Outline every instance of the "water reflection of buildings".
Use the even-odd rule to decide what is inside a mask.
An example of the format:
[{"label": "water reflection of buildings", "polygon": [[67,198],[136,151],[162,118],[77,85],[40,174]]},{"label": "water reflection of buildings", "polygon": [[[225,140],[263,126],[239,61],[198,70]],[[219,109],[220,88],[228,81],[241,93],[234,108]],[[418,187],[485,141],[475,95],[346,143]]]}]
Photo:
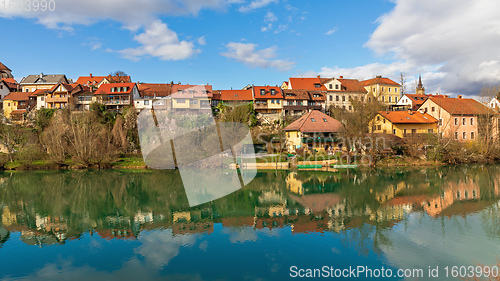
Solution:
[{"label": "water reflection of buildings", "polygon": [[465,182],[455,183],[457,182],[449,182],[443,187],[443,191],[442,195],[437,196],[428,200],[428,201],[423,202],[423,208],[430,216],[435,217],[441,214],[444,210],[448,208],[453,204],[458,201],[462,201],[477,200],[481,197],[479,185],[470,179]]}]

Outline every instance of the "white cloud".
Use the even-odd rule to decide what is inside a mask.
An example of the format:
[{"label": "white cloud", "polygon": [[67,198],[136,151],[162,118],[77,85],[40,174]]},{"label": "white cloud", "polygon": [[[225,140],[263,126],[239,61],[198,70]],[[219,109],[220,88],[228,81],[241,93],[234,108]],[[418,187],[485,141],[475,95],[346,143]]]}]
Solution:
[{"label": "white cloud", "polygon": [[264,49],[260,50],[256,50],[257,45],[250,43],[241,43],[231,42],[226,45],[228,51],[220,54],[221,55],[235,60],[251,67],[268,68],[273,68],[283,72],[289,70],[293,67],[295,63],[291,61],[286,60],[276,59],[276,47],[271,47]]},{"label": "white cloud", "polygon": [[176,33],[168,28],[167,25],[159,20],[157,20],[145,28],[145,32],[134,36],[134,40],[141,44],[141,46],[134,48],[129,48],[118,51],[126,58],[134,60],[138,60],[144,56],[150,56],[157,57],[163,60],[179,60],[186,59],[200,52],[200,50],[194,48],[194,42],[180,41]]},{"label": "white cloud", "polygon": [[267,22],[274,22],[278,20],[277,16],[272,12],[268,12],[265,17],[264,21]]},{"label": "white cloud", "polygon": [[239,11],[244,13],[253,11],[253,10],[261,8],[269,5],[273,3],[277,3],[280,1],[278,0],[254,0],[247,5],[241,6],[239,9]]},{"label": "white cloud", "polygon": [[89,46],[93,52],[94,51],[100,49],[102,46],[102,44],[98,38],[92,37],[93,38],[89,38],[87,43],[83,43],[82,45],[87,46]]},{"label": "white cloud", "polygon": [[334,28],[329,30],[324,34],[328,35],[331,35],[335,33],[336,32],[336,28]]},{"label": "white cloud", "polygon": [[496,0],[479,0],[475,1],[459,0],[445,0],[437,2],[433,0],[395,0],[395,7],[391,12],[381,17],[377,21],[379,25],[365,45],[381,56],[390,56],[396,61],[388,65],[378,64],[372,64],[350,69],[325,68],[321,71],[339,70],[343,71],[346,77],[348,72],[357,77],[361,76],[370,77],[379,74],[396,77],[401,72],[413,77],[420,72],[424,75],[423,80],[427,92],[435,92],[439,91],[450,94],[462,94],[473,95],[478,94],[482,87],[487,84],[500,84],[500,72],[495,62],[500,60],[500,20],[497,15],[500,8],[500,2]]},{"label": "white cloud", "polygon": [[204,36],[202,36],[197,39],[197,43],[200,45],[206,45],[206,40]]}]

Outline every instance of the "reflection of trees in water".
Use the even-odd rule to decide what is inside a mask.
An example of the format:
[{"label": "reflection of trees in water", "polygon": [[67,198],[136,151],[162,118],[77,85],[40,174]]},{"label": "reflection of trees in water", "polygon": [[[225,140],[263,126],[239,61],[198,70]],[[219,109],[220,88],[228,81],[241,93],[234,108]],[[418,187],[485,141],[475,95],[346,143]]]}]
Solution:
[{"label": "reflection of trees in water", "polygon": [[3,228],[5,227],[0,226],[0,248],[2,248],[4,244],[8,239],[9,241],[10,233],[7,229]]}]

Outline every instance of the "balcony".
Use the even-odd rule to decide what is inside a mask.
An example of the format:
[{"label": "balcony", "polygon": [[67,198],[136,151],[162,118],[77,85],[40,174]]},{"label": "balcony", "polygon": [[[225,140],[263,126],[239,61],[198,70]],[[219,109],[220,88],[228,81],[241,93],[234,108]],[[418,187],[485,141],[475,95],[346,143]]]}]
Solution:
[{"label": "balcony", "polygon": [[69,97],[46,97],[45,101],[48,103],[56,103],[54,102],[61,103],[67,103],[69,101]]},{"label": "balcony", "polygon": [[302,143],[333,143],[337,142],[337,138],[335,137],[305,137],[301,138],[301,140]]},{"label": "balcony", "polygon": [[103,104],[106,105],[131,105],[130,100],[103,100]]},{"label": "balcony", "polygon": [[254,109],[267,109],[268,105],[267,107],[267,103],[254,103],[254,105],[253,103]]},{"label": "balcony", "polygon": [[287,105],[285,104],[283,108],[285,109],[283,110],[322,110],[322,106],[320,105]]}]

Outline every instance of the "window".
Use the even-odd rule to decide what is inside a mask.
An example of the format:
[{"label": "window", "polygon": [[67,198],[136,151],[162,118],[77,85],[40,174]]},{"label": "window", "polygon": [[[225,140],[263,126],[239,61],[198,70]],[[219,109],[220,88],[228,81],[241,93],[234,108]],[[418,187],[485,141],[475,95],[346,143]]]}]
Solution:
[{"label": "window", "polygon": [[271,104],[274,104],[275,102],[274,98],[272,101],[271,99]]},{"label": "window", "polygon": [[389,103],[390,102],[392,102],[392,99],[390,95],[388,98]]},{"label": "window", "polygon": [[389,86],[388,91],[391,92],[391,88]]},{"label": "window", "polygon": [[336,99],[337,102],[340,101],[340,98],[337,94]]},{"label": "window", "polygon": [[455,127],[456,126],[460,125],[459,124],[458,118],[454,118]]},{"label": "window", "polygon": [[386,123],[386,119],[383,119],[383,123]]},{"label": "window", "polygon": [[395,97],[394,100],[396,103],[398,101],[398,97]]},{"label": "window", "polygon": [[342,102],[345,102],[346,100],[345,96],[342,96]]},{"label": "window", "polygon": [[431,112],[435,112],[435,107],[431,107]]},{"label": "window", "polygon": [[411,132],[412,134],[416,134],[417,132],[417,130],[416,129],[412,129]]},{"label": "window", "polygon": [[377,91],[376,90],[375,86],[374,88],[373,86],[373,92]]},{"label": "window", "polygon": [[[349,106],[349,111],[353,110],[352,109],[352,106],[350,104]],[[384,120],[385,120],[385,119],[384,118]]]},{"label": "window", "polygon": [[385,96],[381,96],[381,101],[384,102],[385,102]]},{"label": "window", "polygon": [[275,95],[276,93],[275,94],[275,89],[271,89],[271,95]]},{"label": "window", "polygon": [[458,140],[459,136],[458,132],[455,132],[454,135],[455,136],[455,140]]},{"label": "window", "polygon": [[327,119],[325,118],[322,119],[324,120],[322,121],[327,122]]},{"label": "window", "polygon": [[115,88],[113,86],[111,89],[111,92],[115,92]]},{"label": "window", "polygon": [[0,89],[3,89],[3,85],[0,85]]},{"label": "window", "polygon": [[144,105],[149,105],[149,100],[145,100],[144,103]]},{"label": "window", "polygon": [[44,97],[42,95],[41,100],[42,101],[44,101]]},{"label": "window", "polygon": [[265,95],[265,89],[261,89],[260,92],[261,95]]},{"label": "window", "polygon": [[316,122],[314,118],[311,118],[312,123],[313,122]]},{"label": "window", "polygon": [[393,134],[396,135],[396,129],[393,129]]},{"label": "window", "polygon": [[407,129],[403,129],[403,133],[406,134],[407,133]]},{"label": "window", "polygon": [[198,100],[196,99],[190,99],[190,104],[198,104]]},{"label": "window", "polygon": [[381,89],[382,93],[384,91],[384,87],[382,87]]},{"label": "window", "polygon": [[470,125],[473,126],[474,124],[474,119],[472,116],[470,119]]},{"label": "window", "polygon": [[280,100],[276,100],[276,103],[279,104],[280,104]]},{"label": "window", "polygon": [[471,140],[474,140],[475,136],[474,132],[472,132],[470,133],[471,137],[470,136]]},{"label": "window", "polygon": [[339,89],[339,85],[337,83],[335,86],[336,91],[337,90]]},{"label": "window", "polygon": [[381,130],[381,125],[379,125],[377,126],[378,130]]},{"label": "window", "polygon": [[440,118],[438,124],[439,126],[443,126],[443,120],[444,119]]},{"label": "window", "polygon": [[331,84],[329,84],[329,89],[333,89],[333,85]]},{"label": "window", "polygon": [[25,92],[29,92],[29,88],[28,90],[27,88]]},{"label": "window", "polygon": [[428,108],[424,108],[424,113],[427,113],[428,112]]},{"label": "window", "polygon": [[464,125],[465,127],[466,123],[466,118],[462,118],[462,125]]},{"label": "window", "polygon": [[432,134],[433,133],[433,129],[428,129],[428,133]]},{"label": "window", "polygon": [[8,106],[10,106],[10,103],[7,103]]},{"label": "window", "polygon": [[398,88],[395,88],[395,92],[398,92]]},{"label": "window", "polygon": [[377,116],[377,121],[380,121],[380,116]]},{"label": "window", "polygon": [[329,101],[333,101],[333,96],[331,94],[329,97]]},{"label": "window", "polygon": [[460,199],[460,191],[457,191],[456,196],[457,199]]},{"label": "window", "polygon": [[185,99],[176,99],[177,103],[185,103]]}]

